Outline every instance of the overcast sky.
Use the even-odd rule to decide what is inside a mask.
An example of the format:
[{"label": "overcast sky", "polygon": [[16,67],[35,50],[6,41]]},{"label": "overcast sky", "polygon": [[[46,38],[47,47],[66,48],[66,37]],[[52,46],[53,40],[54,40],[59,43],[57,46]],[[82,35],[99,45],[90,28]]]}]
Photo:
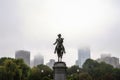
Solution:
[{"label": "overcast sky", "polygon": [[68,65],[72,65],[74,64],[76,59],[77,59],[77,50],[82,46],[89,46],[91,50],[91,57],[94,59],[100,57],[100,54],[105,53],[109,53],[113,56],[120,57],[120,1],[118,0],[0,0],[0,57],[13,57],[15,56],[15,52],[16,50],[20,50],[22,49],[31,51],[31,59],[32,57],[32,60],[34,55],[39,53],[43,55],[44,55],[45,60],[45,64],[51,58],[57,59],[57,56],[52,52],[54,52],[54,48],[53,44],[57,38],[57,34],[61,33],[65,40],[64,39],[64,44],[67,52],[64,56],[63,59],[67,64]]}]

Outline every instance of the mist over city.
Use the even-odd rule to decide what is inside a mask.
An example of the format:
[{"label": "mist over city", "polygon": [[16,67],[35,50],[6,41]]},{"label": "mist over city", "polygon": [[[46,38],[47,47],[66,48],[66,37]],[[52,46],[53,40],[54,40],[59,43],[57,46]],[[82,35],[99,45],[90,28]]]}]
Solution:
[{"label": "mist over city", "polygon": [[[78,50],[82,47],[89,47],[91,56],[92,59],[96,59],[100,57],[100,55],[106,53],[119,58],[120,54],[120,41],[120,1],[118,0],[85,0],[87,1],[79,0],[47,0],[22,0],[18,1],[14,0],[4,0],[0,1],[0,53],[0,57],[11,57],[15,58],[15,52],[18,50],[25,50],[30,51],[31,59],[33,59],[36,54],[40,54],[44,56],[45,62],[46,63],[51,59],[56,59],[57,61],[56,55],[54,55],[54,50],[55,46],[53,44],[57,38],[57,34],[61,33],[63,38],[64,38],[64,45],[66,49],[66,53],[63,57],[63,61],[67,61],[66,62],[69,66],[74,64],[75,62],[78,58]],[[69,59],[72,59],[70,63]]]},{"label": "mist over city", "polygon": [[120,80],[120,0],[0,0],[0,80]]}]

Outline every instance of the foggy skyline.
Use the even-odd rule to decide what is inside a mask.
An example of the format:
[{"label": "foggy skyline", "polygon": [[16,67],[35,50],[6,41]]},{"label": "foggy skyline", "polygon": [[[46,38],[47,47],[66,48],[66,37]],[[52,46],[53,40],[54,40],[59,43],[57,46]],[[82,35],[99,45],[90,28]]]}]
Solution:
[{"label": "foggy skyline", "polygon": [[[54,58],[56,59],[58,57],[52,52],[54,52],[54,48],[55,46],[53,44],[57,38],[57,34],[61,33],[63,38],[64,38],[64,44],[66,49],[66,53],[63,57],[63,61],[64,61],[69,65],[73,64],[77,58],[77,50],[82,46],[89,46],[91,50],[91,57],[94,59],[100,57],[100,54],[105,53],[109,53],[113,56],[116,56],[120,58],[120,5],[120,1],[118,0],[84,0],[86,1],[80,0],[28,0],[1,0],[0,3],[0,57],[14,57],[15,53],[15,51],[20,50],[27,50],[31,52],[32,57],[36,54],[40,53],[45,56],[45,63],[49,61],[49,59]],[[70,61],[69,63],[69,59],[74,59]]]}]

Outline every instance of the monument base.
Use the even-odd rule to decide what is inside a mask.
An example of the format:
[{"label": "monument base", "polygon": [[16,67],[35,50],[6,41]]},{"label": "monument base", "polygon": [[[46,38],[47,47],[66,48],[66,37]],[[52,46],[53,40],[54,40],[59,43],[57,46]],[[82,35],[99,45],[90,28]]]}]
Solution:
[{"label": "monument base", "polygon": [[54,73],[54,80],[66,80],[66,68],[67,68],[65,63],[63,62],[55,62],[54,67],[53,65]]}]

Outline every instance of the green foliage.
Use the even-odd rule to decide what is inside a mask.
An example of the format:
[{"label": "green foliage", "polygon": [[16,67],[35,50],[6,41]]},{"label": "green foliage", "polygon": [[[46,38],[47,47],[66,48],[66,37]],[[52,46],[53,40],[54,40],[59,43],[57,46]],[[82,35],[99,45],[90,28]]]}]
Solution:
[{"label": "green foliage", "polygon": [[44,65],[38,65],[37,67],[33,67],[31,71],[31,76],[30,74],[29,80],[45,80],[46,79],[47,80],[46,78],[48,78],[48,80],[50,79],[52,79],[53,78],[52,71],[48,66]]},{"label": "green foliage", "polygon": [[[31,68],[27,66],[22,59],[5,58],[1,58],[0,61],[0,80],[53,80],[53,72],[48,66],[44,65],[39,65],[30,69]],[[116,68],[112,68],[114,67],[110,65],[103,62],[99,63],[97,61],[90,59],[88,59],[83,65],[83,69],[79,68],[79,67],[74,65],[74,66],[67,68],[67,80],[79,80],[77,79],[82,80],[120,80],[120,69]],[[79,72],[76,71],[79,70]]]},{"label": "green foliage", "polygon": [[[113,79],[113,74],[112,76],[113,69],[114,68],[110,65],[103,62],[101,63],[99,63],[93,60],[89,59],[84,63],[83,68],[83,69],[91,75],[94,80],[107,80],[105,79],[110,78]],[[110,80],[111,79],[109,79],[109,80]]]},{"label": "green foliage", "polygon": [[9,58],[6,57],[4,57],[0,59],[0,66],[3,66],[6,59],[7,60],[15,60],[12,58],[7,57]]},{"label": "green foliage", "polygon": [[29,80],[41,80],[41,76],[39,76],[40,74],[40,72],[38,68],[37,67],[33,67],[30,74]]},{"label": "green foliage", "polygon": [[115,80],[120,80],[120,68],[118,69],[119,68],[114,68],[113,70],[113,74],[112,72],[114,79]]},{"label": "green foliage", "polygon": [[87,73],[81,73],[79,76],[79,80],[92,80],[92,77]]},{"label": "green foliage", "polygon": [[99,73],[95,71],[98,70],[95,68],[99,67],[99,63],[98,62],[91,59],[90,59],[86,60],[86,61],[83,65],[83,69],[87,72],[93,77],[95,77],[95,78],[99,76],[98,74]]},{"label": "green foliage", "polygon": [[[78,77],[80,73],[84,72],[83,69],[79,68],[79,66],[74,65],[70,67],[67,69],[67,79],[70,80],[78,80],[79,77]],[[79,70],[79,72],[76,71]]]},{"label": "green foliage", "polygon": [[70,75],[76,73],[77,73],[77,69],[81,70],[80,69],[79,66],[74,65],[74,66],[69,67],[67,70],[67,74]]},{"label": "green foliage", "polygon": [[6,58],[1,58],[0,61],[0,74],[1,72],[0,76],[0,80],[28,80],[30,69],[24,62],[24,61],[20,59]]},{"label": "green foliage", "polygon": [[41,80],[52,80],[46,76]]},{"label": "green foliage", "polygon": [[0,66],[0,80],[6,80],[6,76],[5,67],[4,66]]},{"label": "green foliage", "polygon": [[88,72],[91,73],[92,73],[93,70],[97,67],[99,67],[99,63],[98,62],[91,59],[90,59],[86,60],[86,61],[83,65],[83,69]]},{"label": "green foliage", "polygon": [[67,80],[78,80],[78,74],[77,73],[73,73],[73,74],[67,76]]},{"label": "green foliage", "polygon": [[13,61],[8,59],[9,60],[5,60],[4,64],[5,68],[5,71],[7,75],[9,80],[14,80],[14,76],[17,74],[15,74],[17,67],[17,66]]}]

